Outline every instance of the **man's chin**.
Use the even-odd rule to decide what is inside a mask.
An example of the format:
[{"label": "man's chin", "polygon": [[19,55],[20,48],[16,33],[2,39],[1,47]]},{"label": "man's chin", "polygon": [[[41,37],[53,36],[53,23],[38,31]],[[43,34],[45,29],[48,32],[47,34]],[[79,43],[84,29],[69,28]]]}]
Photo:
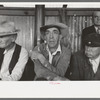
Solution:
[{"label": "man's chin", "polygon": [[0,48],[4,48],[6,47],[0,46]]}]

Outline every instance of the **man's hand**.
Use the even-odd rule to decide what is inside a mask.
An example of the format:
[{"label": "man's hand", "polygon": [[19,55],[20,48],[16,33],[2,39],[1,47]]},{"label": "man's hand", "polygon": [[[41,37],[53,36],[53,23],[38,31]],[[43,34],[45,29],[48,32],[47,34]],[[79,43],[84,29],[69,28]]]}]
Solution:
[{"label": "man's hand", "polygon": [[33,51],[31,55],[31,59],[38,59],[44,66],[46,59],[42,54],[37,51]]},{"label": "man's hand", "polygon": [[54,78],[53,81],[69,81],[69,79],[62,77],[58,76]]}]

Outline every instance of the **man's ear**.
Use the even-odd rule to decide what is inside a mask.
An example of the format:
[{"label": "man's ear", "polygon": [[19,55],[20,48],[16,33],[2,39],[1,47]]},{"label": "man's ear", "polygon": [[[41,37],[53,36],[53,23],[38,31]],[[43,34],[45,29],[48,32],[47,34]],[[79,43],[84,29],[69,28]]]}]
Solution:
[{"label": "man's ear", "polygon": [[60,35],[60,41],[62,39],[62,35]]},{"label": "man's ear", "polygon": [[43,37],[44,41],[46,40],[46,36]]},{"label": "man's ear", "polygon": [[15,41],[17,37],[17,35],[13,35],[12,38],[12,42],[16,42]]}]

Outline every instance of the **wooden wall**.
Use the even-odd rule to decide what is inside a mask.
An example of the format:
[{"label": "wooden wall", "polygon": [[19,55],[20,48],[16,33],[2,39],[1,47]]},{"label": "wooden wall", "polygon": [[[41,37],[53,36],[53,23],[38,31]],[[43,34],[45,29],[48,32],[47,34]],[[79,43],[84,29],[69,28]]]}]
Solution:
[{"label": "wooden wall", "polygon": [[[24,8],[23,9],[19,8],[15,9],[13,8],[7,9],[9,8],[3,8],[5,9],[0,9],[0,21],[5,20],[10,20],[15,22],[16,27],[20,29],[20,33],[19,31],[18,37],[16,41],[16,42],[24,47],[29,51],[34,48],[34,43],[37,41],[34,41],[34,37],[35,21],[34,9]],[[69,32],[71,37],[70,38],[71,42],[72,52],[76,52],[76,51],[80,50],[81,46],[81,39],[82,29],[88,26],[92,25],[92,12],[95,10],[99,10],[97,9],[84,9],[86,10],[82,9],[78,9],[78,8],[76,9],[66,9],[66,22],[69,28]],[[45,12],[45,24],[48,24],[54,22],[52,23],[57,22],[61,22],[60,16],[61,16],[59,12],[62,9],[60,8],[56,9],[56,8],[54,9],[46,9]]]}]

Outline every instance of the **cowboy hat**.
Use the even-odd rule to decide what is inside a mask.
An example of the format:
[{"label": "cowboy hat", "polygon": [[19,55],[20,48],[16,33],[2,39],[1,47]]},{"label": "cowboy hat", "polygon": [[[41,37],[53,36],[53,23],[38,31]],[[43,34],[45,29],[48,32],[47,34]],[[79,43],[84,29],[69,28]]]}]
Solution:
[{"label": "cowboy hat", "polygon": [[15,26],[14,22],[8,21],[2,21],[4,22],[0,22],[0,36],[3,36],[16,34],[21,30],[16,29]]},{"label": "cowboy hat", "polygon": [[45,32],[47,29],[55,27],[58,28],[58,31],[59,29],[62,36],[63,37],[67,36],[65,35],[69,33],[68,30],[68,26],[62,23],[54,23],[52,24],[45,25],[41,27],[40,26],[40,30],[42,39],[44,39]]}]

